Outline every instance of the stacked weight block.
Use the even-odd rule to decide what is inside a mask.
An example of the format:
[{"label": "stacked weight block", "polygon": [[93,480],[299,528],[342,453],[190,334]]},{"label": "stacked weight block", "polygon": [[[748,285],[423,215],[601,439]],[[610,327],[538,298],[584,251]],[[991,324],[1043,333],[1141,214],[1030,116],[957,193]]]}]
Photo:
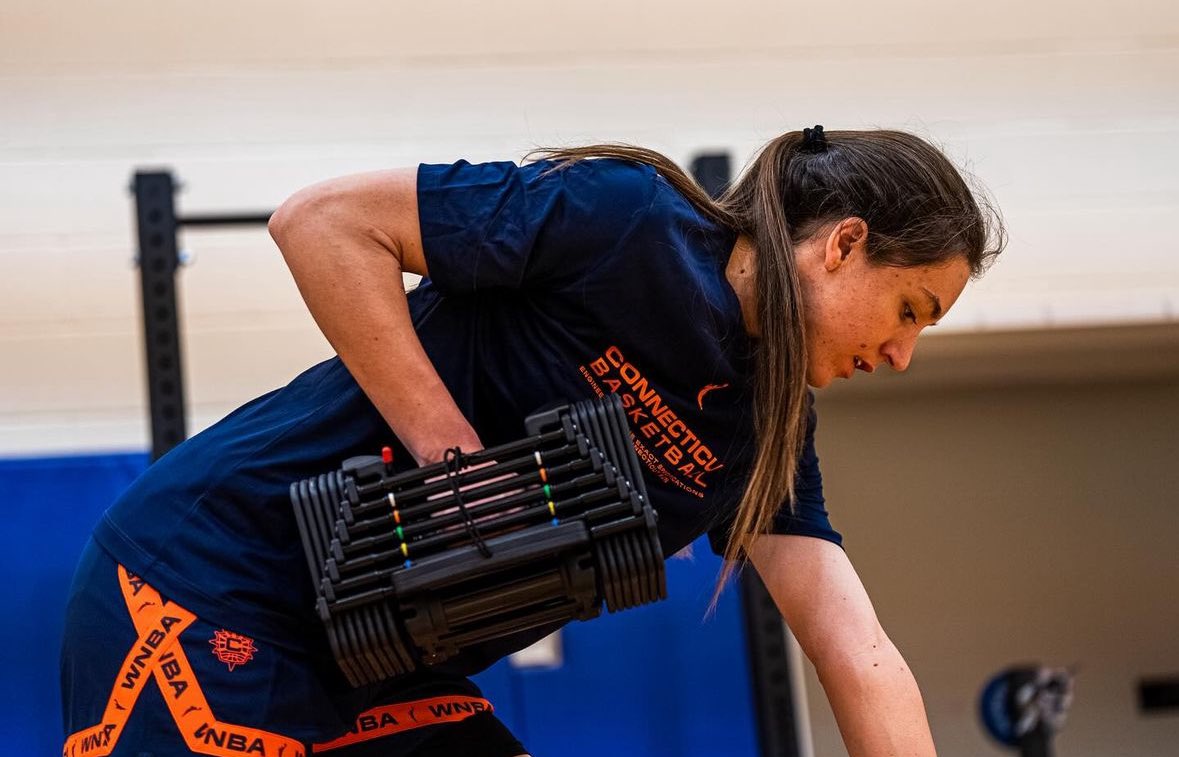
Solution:
[{"label": "stacked weight block", "polygon": [[610,613],[666,598],[666,581],[655,516],[648,500],[620,401],[611,397],[571,404],[528,417],[522,439],[407,472],[393,473],[389,456],[351,458],[341,469],[292,484],[291,498],[317,598],[317,608],[339,666],[354,686],[385,680],[453,657],[465,647],[548,624],[599,616],[603,603]]}]

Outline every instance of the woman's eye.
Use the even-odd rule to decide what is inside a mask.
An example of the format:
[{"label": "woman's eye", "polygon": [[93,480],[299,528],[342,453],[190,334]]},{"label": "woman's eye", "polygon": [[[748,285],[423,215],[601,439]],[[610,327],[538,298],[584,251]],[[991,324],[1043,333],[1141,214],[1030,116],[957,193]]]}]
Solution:
[{"label": "woman's eye", "polygon": [[910,320],[915,324],[917,323],[917,319],[915,314],[911,307],[905,303],[903,315],[905,319]]}]

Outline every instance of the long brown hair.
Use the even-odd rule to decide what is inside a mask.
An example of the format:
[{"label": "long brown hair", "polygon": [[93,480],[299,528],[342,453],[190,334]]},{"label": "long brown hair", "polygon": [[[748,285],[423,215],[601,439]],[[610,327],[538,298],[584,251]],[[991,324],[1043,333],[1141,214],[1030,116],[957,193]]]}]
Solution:
[{"label": "long brown hair", "polygon": [[827,131],[824,144],[805,148],[802,131],[785,133],[766,144],[720,198],[715,200],[669,158],[655,151],[620,143],[533,152],[528,156],[565,163],[594,158],[614,158],[651,165],[706,217],[752,240],[756,250],[756,291],[759,332],[756,349],[754,415],[758,449],[723,552],[726,563],[718,582],[718,591],[757,535],[767,533],[784,500],[793,506],[795,475],[806,433],[808,412],[804,318],[794,247],[831,223],[849,217],[862,218],[868,226],[867,255],[874,264],[903,267],[941,264],[959,256],[968,262],[973,278],[981,275],[1004,247],[1005,235],[999,214],[983,192],[974,193],[954,166],[940,150],[918,137],[898,130]]}]

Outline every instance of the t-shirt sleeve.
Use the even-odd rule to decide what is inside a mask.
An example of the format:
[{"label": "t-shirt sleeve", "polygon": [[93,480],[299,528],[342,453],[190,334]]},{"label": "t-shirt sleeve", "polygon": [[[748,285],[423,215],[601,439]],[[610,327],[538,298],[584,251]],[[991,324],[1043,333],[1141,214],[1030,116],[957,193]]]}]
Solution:
[{"label": "t-shirt sleeve", "polygon": [[655,172],[651,167],[612,159],[594,159],[556,168],[547,160],[522,166],[507,162],[472,164],[462,161],[449,165],[420,165],[418,172],[417,196],[423,248],[431,281],[445,294],[466,294],[481,289],[558,289],[572,284],[596,266],[601,255],[618,247],[642,220],[654,196]]},{"label": "t-shirt sleeve", "polygon": [[[771,534],[800,535],[824,539],[842,547],[842,536],[831,524],[825,505],[820,467],[814,439],[817,417],[814,409],[812,395],[808,419],[807,432],[795,479],[795,496],[793,512],[785,504],[779,511],[771,524]],[[728,521],[708,531],[710,544],[715,554],[722,555],[728,536]]]}]

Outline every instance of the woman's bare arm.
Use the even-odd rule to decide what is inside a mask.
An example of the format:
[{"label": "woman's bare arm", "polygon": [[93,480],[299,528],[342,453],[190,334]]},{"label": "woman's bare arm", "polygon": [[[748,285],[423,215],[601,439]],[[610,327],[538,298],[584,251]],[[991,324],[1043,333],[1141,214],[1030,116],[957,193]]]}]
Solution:
[{"label": "woman's bare arm", "polygon": [[464,418],[423,349],[412,326],[401,273],[428,275],[420,232],[416,191],[416,169],[397,169],[344,177],[314,185],[293,195],[272,216],[269,228],[309,309],[321,330],[388,424],[420,465],[441,460],[446,448],[458,445],[468,452],[482,446],[471,424]]},{"label": "woman's bare arm", "polygon": [[851,757],[930,757],[936,753],[919,689],[906,663],[880,625],[866,591],[845,553],[835,544],[813,537],[769,535],[759,538],[751,551],[752,561],[805,653],[812,661],[832,707],[846,747]]}]

